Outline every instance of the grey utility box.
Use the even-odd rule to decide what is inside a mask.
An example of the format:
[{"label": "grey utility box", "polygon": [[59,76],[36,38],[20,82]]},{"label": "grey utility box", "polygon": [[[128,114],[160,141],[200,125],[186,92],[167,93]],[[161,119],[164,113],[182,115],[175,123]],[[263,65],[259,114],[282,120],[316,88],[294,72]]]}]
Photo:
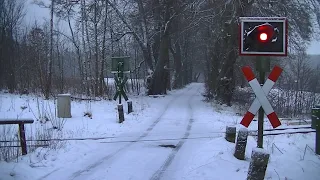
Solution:
[{"label": "grey utility box", "polygon": [[71,118],[71,95],[69,94],[58,94],[57,99],[57,117],[60,118]]},{"label": "grey utility box", "polygon": [[311,127],[314,129],[320,129],[320,104],[317,105],[316,104],[314,108],[312,108],[312,114],[311,112],[312,118],[311,116],[312,122]]}]

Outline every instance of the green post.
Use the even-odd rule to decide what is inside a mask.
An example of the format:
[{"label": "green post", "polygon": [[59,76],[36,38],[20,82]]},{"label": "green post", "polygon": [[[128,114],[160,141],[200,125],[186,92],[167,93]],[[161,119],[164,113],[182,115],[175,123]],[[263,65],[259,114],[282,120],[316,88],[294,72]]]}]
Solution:
[{"label": "green post", "polygon": [[320,104],[317,105],[316,104],[314,108],[312,108],[312,114],[311,112],[312,118],[312,122],[311,127],[314,129],[316,129],[316,135],[315,150],[316,154],[320,155]]},{"label": "green post", "polygon": [[316,154],[320,155],[320,129],[317,129],[316,132],[316,149],[315,147]]},{"label": "green post", "polygon": [[119,104],[121,104],[121,93],[119,93]]},{"label": "green post", "polygon": [[[260,107],[258,117],[258,134],[257,147],[259,148],[263,148],[263,132],[264,126],[263,128],[264,124],[264,111],[262,107]],[[265,80],[265,73],[264,71],[260,71],[260,76],[259,81],[260,85],[261,83],[262,85]]]},{"label": "green post", "polygon": [[120,92],[123,88],[122,81],[123,83],[123,69],[124,65],[123,62],[119,62],[118,65],[118,79],[119,77],[118,82],[119,82],[118,89],[117,89],[119,93],[119,104],[121,104],[121,92]]},{"label": "green post", "polygon": [[[266,58],[260,57],[258,55],[257,60],[256,66],[258,73],[259,71],[259,82],[262,87],[265,82],[265,73],[270,70],[270,60]],[[263,138],[264,120],[264,111],[262,107],[260,107],[258,115],[258,132],[257,147],[259,148],[263,148]]]}]

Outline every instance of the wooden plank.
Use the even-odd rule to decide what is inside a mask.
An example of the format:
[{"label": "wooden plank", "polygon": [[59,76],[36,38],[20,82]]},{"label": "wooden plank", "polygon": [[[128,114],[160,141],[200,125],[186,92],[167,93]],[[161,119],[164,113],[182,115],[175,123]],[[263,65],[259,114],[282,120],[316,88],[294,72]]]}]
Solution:
[{"label": "wooden plank", "polygon": [[[27,146],[34,147],[47,147],[50,145],[29,145]],[[15,146],[0,146],[0,148],[4,148],[13,147],[22,147],[17,145]]]},{"label": "wooden plank", "polygon": [[34,120],[30,119],[0,119],[0,125],[11,124],[19,124],[21,123],[26,124],[30,124],[34,122]]}]

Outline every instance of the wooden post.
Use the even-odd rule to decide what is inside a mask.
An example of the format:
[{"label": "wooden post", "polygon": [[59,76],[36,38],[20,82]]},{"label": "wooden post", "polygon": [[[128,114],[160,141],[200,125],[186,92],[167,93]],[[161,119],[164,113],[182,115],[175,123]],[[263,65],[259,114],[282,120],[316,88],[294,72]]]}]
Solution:
[{"label": "wooden post", "polygon": [[118,109],[119,119],[119,123],[121,123],[125,120],[124,117],[123,105],[122,104],[118,104]]},{"label": "wooden post", "polygon": [[235,143],[236,133],[236,127],[231,127],[227,126],[226,129],[226,134],[225,139],[230,142]]},{"label": "wooden post", "polygon": [[127,102],[128,106],[128,113],[129,115],[132,111],[133,113],[132,102],[133,101],[129,101]]},{"label": "wooden post", "polygon": [[235,150],[234,156],[238,159],[243,160],[245,159],[245,153],[247,141],[248,134],[248,130],[244,128],[241,128],[238,133],[236,145]]},{"label": "wooden post", "polygon": [[25,135],[24,123],[19,123],[19,129],[20,143],[22,150],[22,155],[26,155],[27,153],[27,147]]},{"label": "wooden post", "polygon": [[264,150],[260,148],[256,148],[252,150],[251,160],[248,172],[247,180],[264,180],[265,174],[267,167],[269,158],[269,154]]}]

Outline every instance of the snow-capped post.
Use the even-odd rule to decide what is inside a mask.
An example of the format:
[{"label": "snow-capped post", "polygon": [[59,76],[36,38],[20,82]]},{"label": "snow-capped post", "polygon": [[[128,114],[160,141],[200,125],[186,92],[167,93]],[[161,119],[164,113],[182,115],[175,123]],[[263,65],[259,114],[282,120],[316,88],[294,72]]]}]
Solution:
[{"label": "snow-capped post", "polygon": [[129,115],[132,111],[133,113],[132,101],[129,101],[127,102],[128,106],[128,113]]},{"label": "snow-capped post", "polygon": [[122,123],[125,119],[124,118],[124,114],[123,105],[122,104],[118,104],[118,109],[119,119],[119,123]]},{"label": "snow-capped post", "polygon": [[264,150],[260,148],[256,148],[252,150],[251,160],[248,172],[247,180],[264,180],[265,174],[267,167],[270,155]]},{"label": "snow-capped post", "polygon": [[227,126],[226,128],[226,132],[225,139],[230,142],[235,143],[236,133],[236,127],[231,127]]},{"label": "snow-capped post", "polygon": [[238,133],[236,144],[234,155],[237,159],[244,160],[245,158],[245,153],[247,141],[248,134],[248,130],[245,128],[241,128]]}]

